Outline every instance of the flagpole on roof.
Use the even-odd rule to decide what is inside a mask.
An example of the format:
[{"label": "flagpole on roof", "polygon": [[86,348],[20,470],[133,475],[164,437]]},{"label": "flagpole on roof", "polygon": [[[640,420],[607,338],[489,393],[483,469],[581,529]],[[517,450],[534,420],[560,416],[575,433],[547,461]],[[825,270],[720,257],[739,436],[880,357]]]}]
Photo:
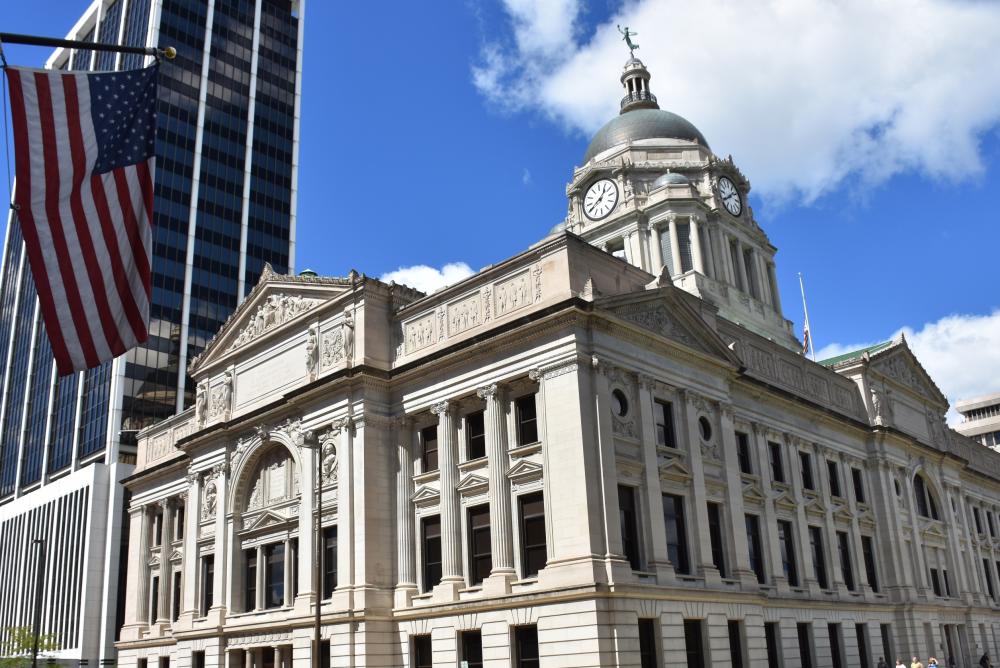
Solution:
[{"label": "flagpole on roof", "polygon": [[63,39],[12,33],[0,32],[0,43],[18,44],[35,46],[71,48],[81,50],[103,51],[118,53],[127,53],[160,57],[172,60],[176,55],[176,49],[170,46],[164,47],[145,47],[131,46]]},{"label": "flagpole on roof", "polygon": [[803,306],[804,316],[803,338],[804,338],[803,354],[811,353],[811,359],[815,362],[815,350],[810,326],[803,279],[801,272],[798,275]]}]

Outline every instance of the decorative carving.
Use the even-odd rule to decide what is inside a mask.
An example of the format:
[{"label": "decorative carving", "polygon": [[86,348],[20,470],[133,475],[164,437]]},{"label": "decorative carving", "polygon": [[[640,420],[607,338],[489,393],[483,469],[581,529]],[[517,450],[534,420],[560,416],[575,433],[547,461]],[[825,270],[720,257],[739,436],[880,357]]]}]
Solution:
[{"label": "decorative carving", "polygon": [[437,315],[438,325],[437,329],[439,341],[445,339],[445,325],[446,313],[445,308],[442,306],[437,309]]},{"label": "decorative carving", "polygon": [[450,406],[449,401],[443,401],[433,405],[430,409],[432,413],[436,415],[440,415],[445,413],[449,410]]},{"label": "decorative carving", "polygon": [[437,340],[434,334],[434,313],[429,313],[413,321],[406,323],[404,327],[405,353],[409,354],[429,346]]},{"label": "decorative carving", "polygon": [[322,338],[321,355],[321,369],[326,370],[340,363],[344,358],[344,338],[342,329],[338,329],[333,331],[329,331],[324,334]]},{"label": "decorative carving", "polygon": [[883,393],[878,390],[873,384],[870,388],[871,404],[872,413],[871,417],[875,425],[882,426],[887,426],[890,417],[888,407],[886,404]]},{"label": "decorative carving", "polygon": [[482,290],[482,302],[484,314],[483,321],[486,322],[490,320],[491,314],[491,296],[492,292],[490,286],[484,286]]},{"label": "decorative carving", "polygon": [[216,510],[218,490],[216,482],[212,479],[208,479],[203,493],[202,516],[203,519],[209,519],[214,515]]},{"label": "decorative carving", "polygon": [[459,334],[481,324],[481,295],[477,293],[447,305],[448,321],[448,333],[450,337]]},{"label": "decorative carving", "polygon": [[612,422],[613,432],[621,436],[632,438],[636,438],[637,436],[634,421],[626,418],[622,418],[613,414],[612,417]]},{"label": "decorative carving", "polygon": [[649,309],[647,304],[637,304],[630,308],[618,310],[618,315],[628,320],[668,338],[674,339],[693,347],[700,347],[690,334],[671,316],[666,306],[661,303]]},{"label": "decorative carving", "polygon": [[542,287],[541,280],[543,272],[541,266],[536,264],[533,269],[532,273],[534,280],[534,288],[535,292],[534,297],[534,301],[539,301],[542,296]]},{"label": "decorative carving", "polygon": [[196,395],[196,399],[195,418],[196,422],[199,427],[203,426],[207,418],[207,404],[208,400],[207,395],[207,380],[203,380],[197,384]]},{"label": "decorative carving", "polygon": [[927,409],[926,414],[929,431],[933,444],[937,445],[946,449],[947,438],[944,426],[944,421],[942,417],[937,415],[931,410]]},{"label": "decorative carving", "polygon": [[497,318],[531,304],[532,291],[531,293],[529,272],[525,271],[517,275],[495,284],[495,312]]},{"label": "decorative carving", "polygon": [[228,420],[230,416],[231,407],[233,375],[231,371],[225,371],[222,382],[212,389],[211,398],[210,417],[214,419],[220,417],[224,420]]},{"label": "decorative carving", "polygon": [[347,306],[344,311],[344,319],[342,325],[343,337],[343,355],[348,365],[353,364],[355,344],[355,326],[353,310]]},{"label": "decorative carving", "polygon": [[[530,380],[537,382],[554,378],[567,374],[576,370],[578,366],[577,359],[572,360],[542,369],[531,369],[528,374]],[[593,359],[596,361],[596,357]]]},{"label": "decorative carving", "polygon": [[319,355],[317,337],[318,325],[314,324],[309,326],[307,333],[307,339],[305,351],[307,376],[310,381],[315,380],[317,373],[319,361]]},{"label": "decorative carving", "polygon": [[228,350],[234,350],[258,338],[267,332],[317,306],[322,301],[317,299],[310,299],[295,295],[275,294],[268,297],[249,318],[248,324],[244,327]]},{"label": "decorative carving", "polygon": [[477,389],[477,395],[480,399],[487,400],[497,395],[499,388],[498,384],[495,383],[490,385],[482,387]]},{"label": "decorative carving", "polygon": [[336,444],[332,437],[324,441],[321,450],[321,479],[323,483],[332,483],[337,481],[337,466],[338,462]]}]

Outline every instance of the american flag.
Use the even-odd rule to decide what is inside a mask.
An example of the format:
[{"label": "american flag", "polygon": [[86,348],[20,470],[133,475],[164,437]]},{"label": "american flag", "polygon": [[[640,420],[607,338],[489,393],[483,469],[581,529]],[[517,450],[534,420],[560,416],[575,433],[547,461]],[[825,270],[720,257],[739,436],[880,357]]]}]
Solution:
[{"label": "american flag", "polygon": [[147,340],[151,283],[150,279],[154,156],[158,65],[143,69],[119,72],[68,72],[8,67],[16,161],[15,203],[45,325],[60,375],[96,366]]}]

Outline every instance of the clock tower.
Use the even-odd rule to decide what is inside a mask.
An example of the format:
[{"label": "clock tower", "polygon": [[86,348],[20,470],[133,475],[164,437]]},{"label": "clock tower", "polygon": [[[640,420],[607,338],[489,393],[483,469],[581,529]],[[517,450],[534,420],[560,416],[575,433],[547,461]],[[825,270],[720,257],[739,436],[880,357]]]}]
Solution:
[{"label": "clock tower", "polygon": [[718,307],[720,315],[790,349],[801,350],[801,344],[794,335],[791,322],[783,317],[776,276],[774,247],[756,221],[746,199],[751,184],[730,158],[717,158],[698,128],[680,116],[660,108],[649,86],[650,73],[639,59],[632,56],[625,64],[620,80],[624,89],[620,113],[597,132],[587,148],[582,166],[575,169],[571,183],[567,185],[568,217],[551,232],[567,230],[630,263],[664,279]]}]

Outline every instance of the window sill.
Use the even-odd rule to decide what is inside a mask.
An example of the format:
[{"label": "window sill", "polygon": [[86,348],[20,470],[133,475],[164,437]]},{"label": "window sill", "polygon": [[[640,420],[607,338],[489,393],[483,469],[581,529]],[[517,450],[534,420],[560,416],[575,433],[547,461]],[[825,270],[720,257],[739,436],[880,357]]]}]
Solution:
[{"label": "window sill", "polygon": [[465,472],[487,467],[488,460],[486,456],[464,461],[458,464],[457,468],[461,472]]},{"label": "window sill", "polygon": [[524,457],[537,452],[541,451],[541,443],[539,442],[529,444],[516,446],[508,450],[508,454],[513,457]]},{"label": "window sill", "polygon": [[413,476],[414,483],[421,484],[437,480],[439,476],[439,470],[437,469],[431,471],[418,473]]}]

